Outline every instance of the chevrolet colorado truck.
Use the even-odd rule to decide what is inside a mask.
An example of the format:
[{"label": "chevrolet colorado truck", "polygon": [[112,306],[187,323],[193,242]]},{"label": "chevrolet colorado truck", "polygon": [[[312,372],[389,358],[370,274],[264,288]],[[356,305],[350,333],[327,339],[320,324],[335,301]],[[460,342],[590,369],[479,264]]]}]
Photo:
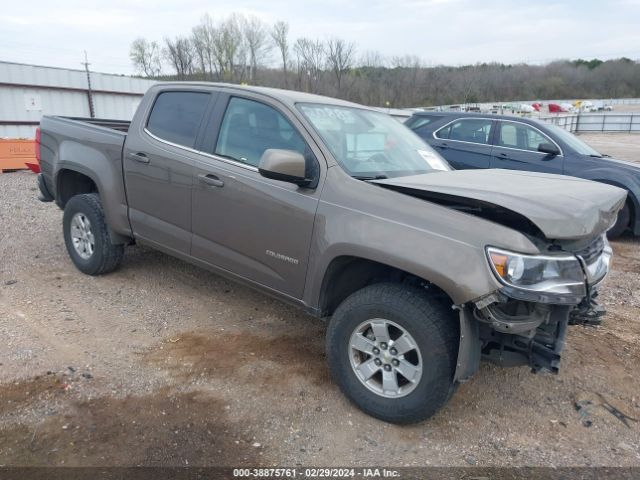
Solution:
[{"label": "chevrolet colorado truck", "polygon": [[38,179],[41,200],[54,201],[63,211],[63,233],[69,256],[79,270],[92,276],[111,272],[120,264],[126,244],[144,244],[266,292],[329,321],[326,337],[327,360],[334,380],[348,398],[368,414],[389,422],[409,423],[428,418],[447,402],[457,384],[471,378],[483,359],[505,366],[528,365],[534,370],[557,372],[571,314],[592,311],[597,289],[608,272],[612,253],[605,236],[625,202],[625,190],[592,181],[531,172],[498,170],[452,170],[445,160],[411,131],[384,113],[345,101],[285,90],[206,83],[163,83],[150,88],[130,122],[43,116],[37,138],[41,169]]}]

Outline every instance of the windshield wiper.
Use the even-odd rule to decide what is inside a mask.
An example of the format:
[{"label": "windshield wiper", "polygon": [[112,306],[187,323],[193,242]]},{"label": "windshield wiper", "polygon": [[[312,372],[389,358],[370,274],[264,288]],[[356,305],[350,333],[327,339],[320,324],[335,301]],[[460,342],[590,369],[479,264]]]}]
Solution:
[{"label": "windshield wiper", "polygon": [[389,178],[385,175],[368,176],[364,176],[352,175],[353,178],[360,180],[365,180],[363,181],[369,180],[373,180],[385,179]]},{"label": "windshield wiper", "polygon": [[595,154],[591,154],[588,156],[595,158],[602,158],[606,156],[607,155]]}]

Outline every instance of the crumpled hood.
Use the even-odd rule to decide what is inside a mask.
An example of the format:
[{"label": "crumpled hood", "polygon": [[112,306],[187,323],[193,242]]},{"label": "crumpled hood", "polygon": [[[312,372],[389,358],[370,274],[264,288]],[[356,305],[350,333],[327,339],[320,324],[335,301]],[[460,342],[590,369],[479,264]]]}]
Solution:
[{"label": "crumpled hood", "polygon": [[[525,217],[542,231],[547,239],[575,239],[591,237],[603,232],[613,224],[618,212],[624,204],[627,192],[617,187],[572,177],[531,172],[494,169],[485,170],[459,170],[371,181],[371,182],[409,194],[413,191],[430,192],[437,195],[440,199],[448,197],[476,200],[485,205],[495,205],[509,210]],[[419,195],[429,201],[429,196]]]}]

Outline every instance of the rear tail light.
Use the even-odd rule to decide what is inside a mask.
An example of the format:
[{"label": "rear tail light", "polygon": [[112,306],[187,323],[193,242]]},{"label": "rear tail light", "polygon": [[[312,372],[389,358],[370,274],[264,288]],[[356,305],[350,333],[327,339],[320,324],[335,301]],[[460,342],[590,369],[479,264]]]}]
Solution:
[{"label": "rear tail light", "polygon": [[41,139],[41,132],[39,127],[36,128],[35,137],[35,153],[36,159],[40,164],[41,156],[41,143],[40,145]]}]

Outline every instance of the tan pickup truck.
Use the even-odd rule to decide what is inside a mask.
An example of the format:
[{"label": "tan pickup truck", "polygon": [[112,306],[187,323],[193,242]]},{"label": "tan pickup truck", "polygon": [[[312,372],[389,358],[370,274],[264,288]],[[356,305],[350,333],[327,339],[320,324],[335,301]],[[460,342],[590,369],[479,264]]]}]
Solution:
[{"label": "tan pickup truck", "polygon": [[207,83],[167,83],[150,88],[131,122],[44,117],[40,125],[41,200],[55,201],[64,210],[63,231],[69,255],[80,271],[94,276],[117,269],[127,243],[145,244],[261,290],[306,310],[313,315],[329,319],[325,346],[332,375],[345,394],[364,411],[388,422],[407,423],[428,418],[447,402],[456,384],[470,378],[483,358],[503,365],[528,365],[534,370],[557,371],[569,320],[593,315],[593,296],[609,269],[611,254],[605,235],[625,201],[626,191],[608,185],[560,176],[500,170],[453,171],[446,161],[408,129],[384,113],[345,101],[283,90]]}]

